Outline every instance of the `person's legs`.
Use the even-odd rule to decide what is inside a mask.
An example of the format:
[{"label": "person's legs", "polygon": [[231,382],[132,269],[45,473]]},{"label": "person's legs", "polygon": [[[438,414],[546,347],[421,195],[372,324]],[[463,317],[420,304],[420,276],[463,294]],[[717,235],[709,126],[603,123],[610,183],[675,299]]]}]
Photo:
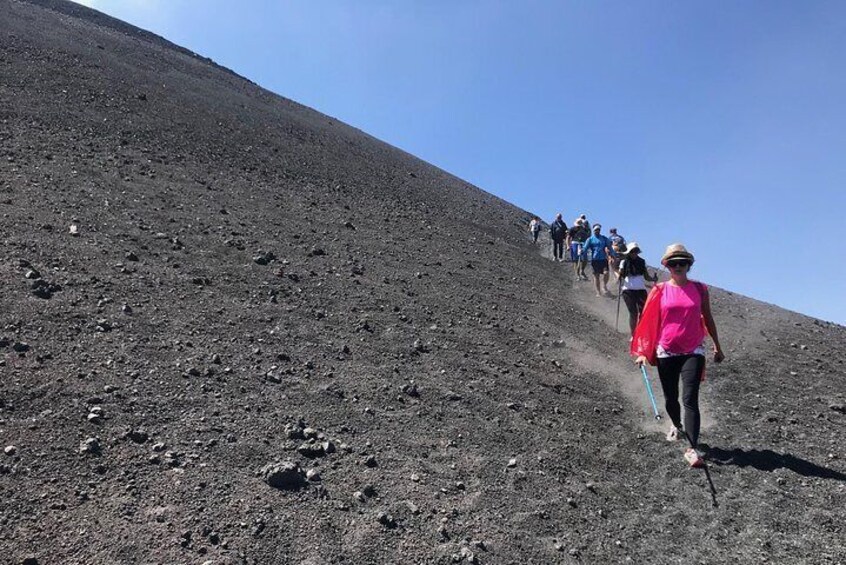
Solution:
[{"label": "person's legs", "polygon": [[671,421],[676,428],[681,428],[681,408],[678,400],[679,388],[679,379],[681,367],[679,360],[685,358],[673,357],[667,358],[659,358],[657,364],[658,371],[665,400],[665,409]]},{"label": "person's legs", "polygon": [[570,259],[573,263],[574,269],[574,273],[578,279],[578,260],[579,262],[578,253],[578,247],[577,243],[571,242],[569,248]]},{"label": "person's legs", "polygon": [[678,358],[683,360],[681,364],[680,373],[682,384],[682,399],[684,407],[684,417],[685,429],[691,442],[695,448],[698,444],[698,440],[701,418],[699,408],[699,400],[700,378],[705,365],[705,358],[701,355],[691,355]]},{"label": "person's legs", "polygon": [[[634,325],[632,328],[632,334],[634,333],[634,329],[639,321],[640,316],[643,311],[648,294],[646,290],[634,290],[636,291],[631,291],[634,304],[636,308],[636,312],[634,318]],[[631,324],[631,317],[630,322]]]},{"label": "person's legs", "polygon": [[592,261],[591,263],[592,269],[595,288],[597,296],[601,296],[600,282],[601,272],[601,261]]},{"label": "person's legs", "polygon": [[628,290],[624,290],[622,293],[622,298],[625,304],[629,314],[629,322],[631,334],[633,335],[639,318],[639,314],[636,291]]},{"label": "person's legs", "polygon": [[603,281],[604,289],[606,293],[610,293],[609,289],[608,288],[609,277],[610,275],[607,263],[605,265],[605,269],[603,277]]}]

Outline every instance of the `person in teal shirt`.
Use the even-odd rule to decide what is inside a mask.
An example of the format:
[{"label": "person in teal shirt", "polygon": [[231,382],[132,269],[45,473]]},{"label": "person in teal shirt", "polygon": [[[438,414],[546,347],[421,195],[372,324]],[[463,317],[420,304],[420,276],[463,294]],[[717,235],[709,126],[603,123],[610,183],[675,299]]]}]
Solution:
[{"label": "person in teal shirt", "polygon": [[597,298],[602,296],[600,288],[600,277],[602,277],[605,296],[613,296],[608,288],[609,272],[608,258],[617,256],[610,239],[601,234],[601,225],[597,223],[593,225],[593,235],[585,242],[582,252],[585,258],[590,250],[591,254],[591,262]]}]

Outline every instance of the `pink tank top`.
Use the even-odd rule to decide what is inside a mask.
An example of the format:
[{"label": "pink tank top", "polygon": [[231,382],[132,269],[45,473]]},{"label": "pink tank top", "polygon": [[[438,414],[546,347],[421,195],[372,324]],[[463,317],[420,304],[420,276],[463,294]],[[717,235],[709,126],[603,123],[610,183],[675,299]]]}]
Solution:
[{"label": "pink tank top", "polygon": [[666,352],[678,355],[692,353],[702,344],[705,338],[705,329],[702,322],[701,304],[702,300],[701,292],[697,285],[702,285],[702,292],[706,288],[704,284],[689,281],[685,286],[681,287],[666,283],[662,285],[660,309],[661,315],[660,333],[658,343]]}]

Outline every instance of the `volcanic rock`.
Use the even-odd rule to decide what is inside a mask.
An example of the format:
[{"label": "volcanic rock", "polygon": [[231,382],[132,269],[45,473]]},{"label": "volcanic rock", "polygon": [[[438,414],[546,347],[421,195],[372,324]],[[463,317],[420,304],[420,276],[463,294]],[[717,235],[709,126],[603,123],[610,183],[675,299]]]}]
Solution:
[{"label": "volcanic rock", "polygon": [[271,463],[264,466],[261,470],[261,474],[265,482],[271,487],[283,490],[295,490],[301,488],[305,481],[304,475],[298,464],[292,461],[287,461],[280,463]]}]

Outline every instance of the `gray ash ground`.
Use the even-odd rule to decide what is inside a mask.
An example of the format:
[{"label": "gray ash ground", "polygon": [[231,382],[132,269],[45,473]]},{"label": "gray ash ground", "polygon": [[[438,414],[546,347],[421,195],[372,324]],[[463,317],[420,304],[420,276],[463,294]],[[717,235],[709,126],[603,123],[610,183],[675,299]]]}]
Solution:
[{"label": "gray ash ground", "polygon": [[549,262],[528,240],[527,213],[359,131],[269,92],[160,38],[68,2],[0,0],[0,273],[4,290],[0,298],[0,554],[4,563],[213,563],[846,563],[845,329],[715,288],[713,305],[728,357],[722,366],[711,365],[703,392],[714,506],[706,474],[685,468],[680,445],[668,445],[651,417],[623,335],[613,331],[614,302],[594,298],[586,283],[575,283],[568,265]]}]

